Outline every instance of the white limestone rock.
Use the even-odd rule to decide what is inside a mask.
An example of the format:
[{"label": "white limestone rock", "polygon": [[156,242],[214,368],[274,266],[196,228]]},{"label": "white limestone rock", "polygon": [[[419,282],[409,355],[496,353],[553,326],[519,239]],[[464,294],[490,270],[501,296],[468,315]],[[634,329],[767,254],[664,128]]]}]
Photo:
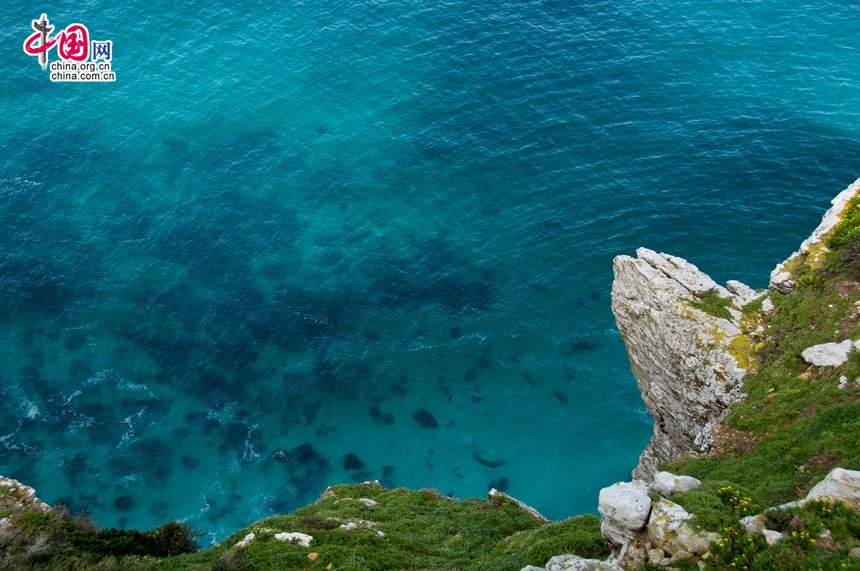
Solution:
[{"label": "white limestone rock", "polygon": [[766,294],[766,291],[758,291],[753,289],[739,281],[735,280],[729,280],[726,285],[726,288],[732,293],[735,300],[735,304],[739,307],[742,307],[758,299],[762,296]]},{"label": "white limestone rock", "polygon": [[375,507],[379,503],[374,500],[367,498],[359,498],[357,501],[363,504],[368,507]]},{"label": "white limestone rock", "polygon": [[679,505],[666,499],[662,499],[653,504],[647,527],[648,536],[652,544],[660,547],[671,554],[678,550],[668,548],[669,544],[675,539],[682,524],[692,519],[691,515]]},{"label": "white limestone rock", "polygon": [[602,489],[599,494],[598,511],[603,518],[601,525],[601,530],[604,536],[611,542],[617,545],[622,545],[628,542],[635,532],[644,528],[648,520],[652,503],[646,486],[643,482],[635,481],[633,482],[621,482]]},{"label": "white limestone rock", "polygon": [[276,540],[286,542],[296,542],[301,546],[305,548],[310,547],[310,543],[314,538],[310,535],[298,532],[283,532],[281,533],[277,533],[273,536]]},{"label": "white limestone rock", "polygon": [[662,499],[653,505],[647,528],[648,537],[653,547],[661,549],[674,558],[680,553],[692,557],[700,557],[707,552],[709,544],[719,538],[718,534],[696,530],[689,524],[693,516],[677,504],[666,499]]},{"label": "white limestone rock", "polygon": [[848,361],[849,355],[856,347],[850,338],[838,343],[833,342],[810,346],[802,351],[801,356],[806,362],[816,366],[827,366],[829,367],[842,366]]},{"label": "white limestone rock", "polygon": [[256,533],[248,533],[246,536],[235,544],[235,548],[243,548],[256,539]]},{"label": "white limestone rock", "polygon": [[824,215],[820,224],[813,232],[801,245],[801,248],[775,267],[770,276],[770,289],[784,293],[791,293],[795,287],[795,279],[792,273],[792,268],[804,264],[810,267],[815,267],[823,261],[823,255],[829,251],[824,243],[830,233],[841,220],[842,214],[849,201],[860,191],[860,178],[851,185],[834,197],[831,202],[832,206]]},{"label": "white limestone rock", "polygon": [[528,565],[524,567],[519,571],[545,571],[545,568],[533,566],[534,565]]},{"label": "white limestone rock", "polygon": [[676,475],[669,472],[662,471],[655,473],[653,481],[649,485],[650,490],[664,497],[669,497],[677,493],[681,493],[689,491],[693,489],[701,488],[702,484],[700,480],[686,475]]},{"label": "white limestone rock", "polygon": [[552,557],[547,563],[545,567],[545,571],[621,571],[621,568],[609,562],[591,559],[587,559],[574,555],[565,554]]},{"label": "white limestone rock", "polygon": [[[683,259],[639,248],[636,257],[619,256],[614,259],[614,280],[612,288],[612,310],[628,351],[631,366],[644,402],[654,420],[654,434],[632,475],[637,479],[651,480],[658,462],[668,460],[688,450],[707,451],[712,443],[709,434],[703,433],[728,406],[743,396],[743,379],[747,372],[738,362],[737,355],[742,351],[746,358],[753,345],[747,337],[750,332],[741,330],[740,299],[750,295],[744,287],[733,281],[734,295],[714,282],[711,278]],[[693,303],[710,292],[732,301],[732,319],[716,317],[694,307]]]},{"label": "white limestone rock", "polygon": [[49,512],[52,508],[37,497],[34,488],[26,485],[14,479],[0,476],[0,512],[6,512],[15,513],[25,511]]},{"label": "white limestone rock", "polygon": [[784,534],[774,530],[765,529],[761,531],[764,536],[765,540],[768,545],[773,545],[781,539],[785,537]]},{"label": "white limestone rock", "polygon": [[757,515],[744,516],[740,521],[748,533],[753,534],[762,532],[765,525],[765,521],[762,514],[755,514]]},{"label": "white limestone rock", "polygon": [[814,486],[806,496],[806,501],[816,498],[824,498],[839,499],[850,505],[856,509],[860,509],[860,471],[841,468],[834,468],[823,480]]},{"label": "white limestone rock", "polygon": [[708,552],[709,545],[713,542],[718,541],[720,537],[718,533],[702,531],[694,529],[689,523],[684,523],[679,528],[674,541],[669,545],[670,549],[676,549],[675,553],[683,551],[698,556],[702,556]]}]

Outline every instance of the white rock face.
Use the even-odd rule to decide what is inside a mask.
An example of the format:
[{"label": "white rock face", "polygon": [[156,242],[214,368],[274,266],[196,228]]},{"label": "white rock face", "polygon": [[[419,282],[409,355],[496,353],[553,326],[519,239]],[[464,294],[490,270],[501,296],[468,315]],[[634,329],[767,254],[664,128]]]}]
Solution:
[{"label": "white rock face", "polygon": [[290,542],[296,542],[304,548],[308,548],[313,538],[311,535],[298,532],[282,533],[275,533],[274,538],[279,541]]},{"label": "white rock face", "polygon": [[9,512],[32,511],[48,512],[51,508],[37,497],[34,489],[14,479],[0,476],[0,512]]},{"label": "white rock face", "polygon": [[647,488],[644,483],[638,481],[618,483],[600,490],[598,510],[602,517],[601,530],[605,538],[617,545],[625,544],[630,540],[635,532],[644,528],[648,520],[652,503]]},{"label": "white rock face", "polygon": [[379,503],[374,500],[367,498],[359,498],[357,501],[363,504],[368,507],[374,507]]},{"label": "white rock face", "polygon": [[246,546],[253,541],[257,536],[253,533],[249,533],[241,540],[236,543],[234,547],[241,548]]},{"label": "white rock face", "polygon": [[762,532],[768,545],[773,545],[785,536],[783,534],[777,531],[767,529],[763,529]]},{"label": "white rock face", "polygon": [[678,476],[668,472],[660,471],[655,474],[653,480],[649,485],[650,490],[664,497],[669,497],[674,494],[686,492],[690,490],[700,488],[703,484],[697,479],[689,476],[683,475]]},{"label": "white rock face", "polygon": [[707,552],[708,545],[719,537],[718,534],[699,531],[691,527],[688,523],[693,519],[691,515],[679,505],[664,498],[654,504],[647,526],[648,538],[652,545],[673,556],[679,553],[700,556]]},{"label": "white rock face", "polygon": [[770,277],[770,289],[784,293],[789,293],[795,289],[795,282],[790,269],[800,264],[804,264],[812,266],[821,262],[823,254],[829,250],[823,245],[828,235],[841,220],[842,213],[850,200],[860,191],[860,178],[831,200],[832,206],[825,214],[821,222],[812,234],[801,245],[800,250],[795,252],[773,270]]},{"label": "white rock face", "polygon": [[545,566],[546,571],[621,571],[620,567],[605,561],[591,559],[587,559],[574,555],[558,555],[550,559]]},{"label": "white rock face", "polygon": [[855,348],[856,343],[849,339],[838,343],[832,342],[812,346],[802,351],[801,356],[806,362],[816,366],[840,366],[845,364],[848,360],[849,355]]},{"label": "white rock face", "polygon": [[[732,282],[733,293],[715,283],[711,278],[683,259],[641,248],[636,251],[638,257],[619,256],[614,259],[614,279],[612,290],[612,307],[618,327],[626,344],[632,369],[644,401],[654,421],[654,434],[633,474],[636,479],[651,480],[659,461],[666,461],[687,450],[709,450],[711,443],[711,431],[707,430],[728,406],[743,396],[743,379],[747,371],[739,365],[736,355],[752,346],[747,332],[741,330],[741,306],[756,293],[738,282]],[[732,319],[719,318],[695,308],[691,303],[710,293],[732,301],[729,309]]]},{"label": "white rock face", "polygon": [[840,499],[847,503],[856,509],[860,509],[860,471],[840,468],[834,468],[823,480],[814,486],[806,496],[807,501],[817,497]]}]

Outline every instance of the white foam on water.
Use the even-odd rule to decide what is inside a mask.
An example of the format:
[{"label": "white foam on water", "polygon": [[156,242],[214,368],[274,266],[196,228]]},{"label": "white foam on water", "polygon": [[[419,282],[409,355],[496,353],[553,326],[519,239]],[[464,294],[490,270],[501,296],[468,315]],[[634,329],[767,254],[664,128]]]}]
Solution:
[{"label": "white foam on water", "polygon": [[128,443],[133,442],[137,439],[135,434],[134,423],[134,419],[138,419],[144,414],[144,409],[142,409],[126,418],[122,421],[127,424],[129,428],[123,435],[120,441],[115,448],[119,448]]}]

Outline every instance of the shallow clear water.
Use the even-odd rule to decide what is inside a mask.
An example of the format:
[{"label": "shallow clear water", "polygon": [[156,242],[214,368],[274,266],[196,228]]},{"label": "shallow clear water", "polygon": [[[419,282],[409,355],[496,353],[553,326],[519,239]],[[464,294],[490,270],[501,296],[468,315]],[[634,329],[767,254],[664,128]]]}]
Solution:
[{"label": "shallow clear water", "polygon": [[[609,306],[612,257],[641,245],[689,258],[720,281],[736,278],[762,288],[771,267],[808,235],[833,195],[857,177],[860,146],[856,3],[836,2],[704,6],[693,2],[352,2],[153,2],[51,3],[42,8],[59,27],[83,21],[95,39],[113,39],[116,85],[51,84],[33,59],[10,47],[0,64],[4,97],[0,98],[0,472],[34,485],[45,500],[92,513],[101,525],[149,527],[170,518],[184,519],[216,539],[264,515],[291,510],[316,498],[328,484],[379,478],[388,486],[432,487],[463,498],[500,486],[555,519],[595,509],[598,488],[627,477],[651,432]],[[20,46],[39,11],[18,5],[0,12],[0,34],[5,45]]]}]

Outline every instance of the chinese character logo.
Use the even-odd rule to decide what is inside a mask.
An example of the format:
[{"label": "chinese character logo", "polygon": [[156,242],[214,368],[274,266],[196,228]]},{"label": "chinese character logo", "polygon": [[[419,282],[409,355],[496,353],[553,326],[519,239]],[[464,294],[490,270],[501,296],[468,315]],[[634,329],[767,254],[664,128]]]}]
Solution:
[{"label": "chinese character logo", "polygon": [[79,24],[72,24],[63,31],[60,35],[60,40],[58,46],[58,53],[61,59],[81,62],[87,60],[89,56],[89,35],[86,26]]},{"label": "chinese character logo", "polygon": [[[38,56],[40,64],[43,70],[47,69],[48,63],[48,51],[53,47],[57,40],[57,38],[48,41],[48,37],[54,28],[50,26],[46,14],[42,14],[39,20],[32,20],[32,27],[37,31],[24,42],[24,51],[29,55]],[[39,45],[33,45],[38,41]]]},{"label": "chinese character logo", "polygon": [[112,41],[108,40],[109,41],[92,41],[92,60],[97,61],[102,58],[105,61],[111,61]]},{"label": "chinese character logo", "polygon": [[[55,27],[50,24],[46,14],[41,14],[40,19],[32,21],[33,33],[28,36],[23,44],[23,50],[28,55],[37,57],[43,70],[50,68],[50,80],[62,82],[74,81],[93,82],[112,82],[116,80],[116,75],[112,69],[112,40],[90,40],[88,27],[80,23],[72,23],[52,37]],[[48,58],[50,51],[55,48],[59,60],[49,63]]]}]

